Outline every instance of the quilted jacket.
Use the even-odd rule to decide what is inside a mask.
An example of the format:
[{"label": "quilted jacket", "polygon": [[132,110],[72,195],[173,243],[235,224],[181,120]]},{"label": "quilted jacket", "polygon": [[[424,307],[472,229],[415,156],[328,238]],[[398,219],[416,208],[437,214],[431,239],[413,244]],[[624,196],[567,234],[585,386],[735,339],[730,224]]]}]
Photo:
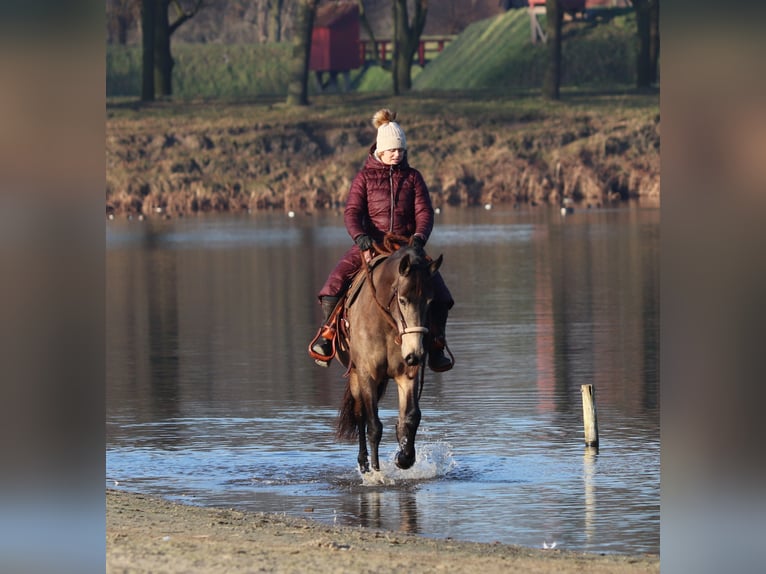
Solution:
[{"label": "quilted jacket", "polygon": [[385,233],[390,232],[408,237],[418,233],[427,241],[433,229],[434,212],[426,184],[420,172],[408,165],[406,153],[399,165],[389,166],[379,161],[373,154],[375,146],[373,145],[363,167],[353,180],[347,201],[344,216],[344,222],[349,235],[354,239],[363,234],[368,234],[374,241],[381,242]]}]

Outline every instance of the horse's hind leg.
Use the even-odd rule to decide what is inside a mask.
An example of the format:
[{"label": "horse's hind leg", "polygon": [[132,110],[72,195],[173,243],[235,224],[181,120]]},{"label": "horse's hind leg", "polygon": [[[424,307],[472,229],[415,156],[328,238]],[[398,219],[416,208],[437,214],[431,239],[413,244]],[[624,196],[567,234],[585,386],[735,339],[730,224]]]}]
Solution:
[{"label": "horse's hind leg", "polygon": [[361,473],[369,472],[369,464],[366,434],[366,422],[365,409],[358,376],[356,369],[352,369],[349,374],[349,386],[348,388],[353,399],[353,416],[359,447],[357,460]]},{"label": "horse's hind leg", "polygon": [[[372,377],[363,373],[354,373],[359,392],[358,402],[361,412],[363,423],[359,425],[360,445],[360,453],[359,457],[360,469],[364,472],[371,468],[376,471],[380,471],[379,456],[379,446],[382,435],[382,424],[378,415],[378,385]],[[367,442],[369,446],[369,465],[367,465]],[[365,466],[361,460],[364,459]]]},{"label": "horse's hind leg", "polygon": [[376,471],[380,471],[379,454],[379,447],[382,436],[382,424],[379,418],[378,413],[377,397],[370,393],[369,396],[365,396],[365,407],[368,413],[367,420],[367,439],[369,443],[371,463],[372,469]]},{"label": "horse's hind leg", "polygon": [[366,436],[364,432],[364,422],[360,422],[359,441],[359,452],[357,460],[358,462],[360,472],[364,473],[369,472],[370,469],[366,442],[367,442]]},{"label": "horse's hind leg", "polygon": [[396,433],[399,449],[396,459],[396,464],[399,468],[406,469],[410,468],[415,462],[415,437],[421,418],[421,413],[418,403],[416,388],[416,380],[403,375],[396,378],[399,401],[399,416],[396,429]]}]

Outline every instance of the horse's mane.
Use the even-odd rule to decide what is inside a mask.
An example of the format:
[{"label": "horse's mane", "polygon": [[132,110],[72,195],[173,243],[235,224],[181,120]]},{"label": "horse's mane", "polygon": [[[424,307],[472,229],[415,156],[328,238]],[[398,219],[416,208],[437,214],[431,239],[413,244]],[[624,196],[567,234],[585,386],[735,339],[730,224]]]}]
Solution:
[{"label": "horse's mane", "polygon": [[409,276],[413,290],[417,297],[421,297],[425,289],[426,282],[430,280],[431,276],[429,269],[432,260],[424,253],[422,249],[417,249],[411,246],[404,246],[392,253],[382,265],[381,276],[385,276],[387,281],[394,281],[399,272],[399,266],[403,257],[409,257],[409,265],[410,269]]},{"label": "horse's mane", "polygon": [[391,251],[386,251],[389,255],[390,259],[394,260],[398,260],[408,254],[410,255],[411,260],[411,264],[419,268],[427,266],[431,260],[422,249],[417,249],[410,245],[405,244]]}]

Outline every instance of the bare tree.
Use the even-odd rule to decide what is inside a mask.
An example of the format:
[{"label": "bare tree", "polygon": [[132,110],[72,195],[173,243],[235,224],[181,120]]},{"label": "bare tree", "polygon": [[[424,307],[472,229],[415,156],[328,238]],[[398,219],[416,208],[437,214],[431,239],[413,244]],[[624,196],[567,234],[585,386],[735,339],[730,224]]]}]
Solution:
[{"label": "bare tree", "polygon": [[657,70],[659,54],[659,0],[633,0],[636,13],[636,21],[639,44],[636,66],[636,74],[637,86],[641,88],[648,87],[657,81]]},{"label": "bare tree", "polygon": [[292,52],[289,63],[289,78],[286,103],[291,106],[308,106],[308,93],[309,63],[314,19],[316,15],[318,0],[298,0],[297,9],[295,13],[292,46]]},{"label": "bare tree", "polygon": [[411,73],[413,58],[417,51],[421,35],[425,26],[427,11],[427,0],[412,0],[414,12],[411,22],[409,17],[407,0],[393,0],[394,42],[392,59],[393,65],[392,73],[394,94],[398,95],[403,91],[409,90],[412,86]]},{"label": "bare tree", "polygon": [[380,58],[374,32],[372,27],[366,14],[366,10],[364,0],[358,0],[359,13],[360,23],[367,33],[373,46],[373,60],[378,65],[383,66],[383,63]]},{"label": "bare tree", "polygon": [[106,7],[107,42],[113,44],[126,45],[128,41],[128,33],[136,24],[140,17],[141,7],[141,0],[107,0]]},{"label": "bare tree", "polygon": [[155,100],[154,67],[154,22],[156,10],[155,0],[142,0],[141,5],[142,41],[142,75],[141,100],[146,102]]},{"label": "bare tree", "polygon": [[[171,52],[171,36],[178,28],[196,15],[203,6],[203,0],[194,0],[188,3],[188,10],[180,0],[155,0],[154,44],[155,58],[155,83],[161,96],[172,96],[172,71],[174,64]],[[171,23],[170,10],[171,3],[175,10],[175,18]]]},{"label": "bare tree", "polygon": [[546,0],[546,41],[548,54],[543,82],[542,95],[545,99],[556,100],[560,99],[561,65],[562,67],[562,29],[563,11],[559,0]]},{"label": "bare tree", "polygon": [[268,12],[268,42],[280,42],[281,40],[282,12],[283,13],[284,0],[267,0]]},{"label": "bare tree", "polygon": [[654,83],[659,81],[659,68],[660,38],[659,25],[660,19],[659,0],[653,0],[652,5],[650,24],[650,61],[651,65],[650,70],[650,77]]}]

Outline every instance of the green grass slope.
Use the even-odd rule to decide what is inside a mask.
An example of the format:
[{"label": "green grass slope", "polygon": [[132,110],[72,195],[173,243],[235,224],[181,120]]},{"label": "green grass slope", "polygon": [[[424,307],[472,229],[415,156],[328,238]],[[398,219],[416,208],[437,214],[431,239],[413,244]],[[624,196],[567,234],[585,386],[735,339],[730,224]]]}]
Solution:
[{"label": "green grass slope", "polygon": [[[504,88],[521,90],[541,87],[547,54],[545,44],[532,44],[529,17],[527,10],[511,10],[501,15],[475,23],[466,28],[433,62],[429,63],[413,81],[413,90],[451,90]],[[637,46],[634,15],[630,14],[617,14],[589,21],[569,21],[564,23],[562,86],[611,86],[634,83],[634,65]]]}]

